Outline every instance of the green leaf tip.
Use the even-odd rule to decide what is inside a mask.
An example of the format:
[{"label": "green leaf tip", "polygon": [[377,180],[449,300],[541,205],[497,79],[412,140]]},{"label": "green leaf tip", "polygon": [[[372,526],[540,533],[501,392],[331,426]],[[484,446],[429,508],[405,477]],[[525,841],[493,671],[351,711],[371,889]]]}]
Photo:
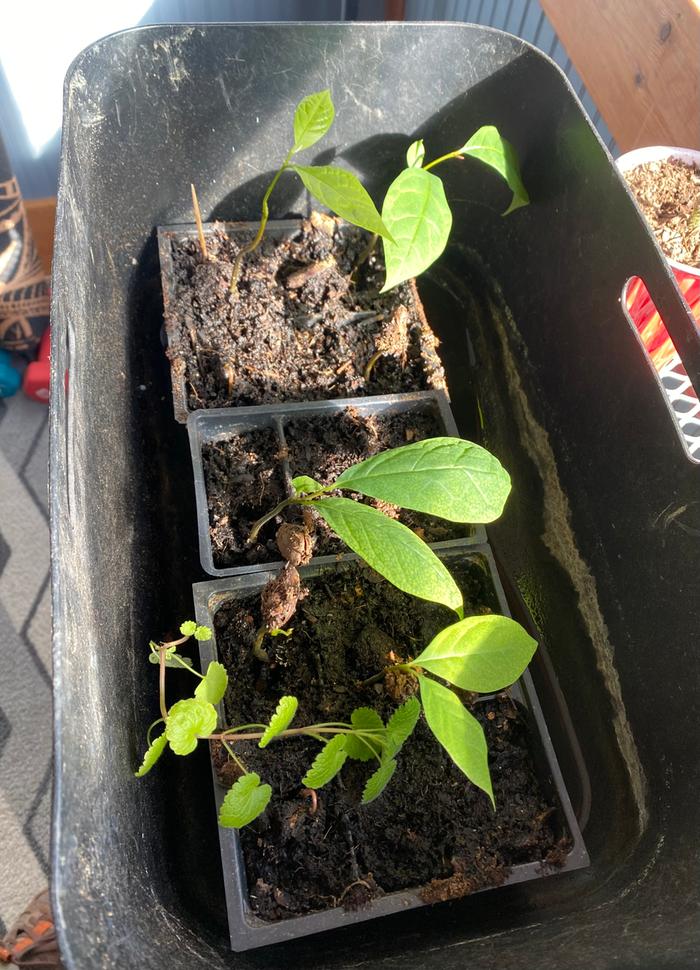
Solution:
[{"label": "green leaf tip", "polygon": [[338,734],[333,737],[319,752],[302,780],[304,786],[311,789],[317,789],[328,783],[342,768],[348,756],[345,746],[346,740],[346,734]]},{"label": "green leaf tip", "polygon": [[278,702],[275,713],[271,717],[269,725],[265,730],[258,746],[261,748],[265,748],[273,738],[277,736],[287,729],[295,716],[298,706],[298,699],[293,696],[282,696]]},{"label": "green leaf tip", "polygon": [[502,215],[506,215],[523,206],[529,204],[529,196],[522,181],[517,153],[513,145],[503,138],[497,128],[489,125],[477,130],[460,150],[459,154],[474,157],[495,170],[504,180],[513,193],[511,203]]},{"label": "green leaf tip", "polygon": [[294,117],[294,146],[291,152],[296,153],[313,145],[325,135],[332,125],[335,115],[335,111],[330,91],[328,89],[306,96],[297,106]]},{"label": "green leaf tip", "polygon": [[215,705],[224,697],[228,683],[228,675],[224,666],[219,661],[212,661],[209,665],[205,676],[199,683],[195,690],[195,697]]},{"label": "green leaf tip", "polygon": [[307,190],[320,202],[342,218],[362,228],[386,238],[391,238],[391,234],[368,193],[356,176],[347,170],[332,166],[309,166],[291,165],[290,167],[299,175]]},{"label": "green leaf tip", "polygon": [[407,168],[421,168],[425,155],[425,147],[422,139],[413,142],[408,148],[406,156]]},{"label": "green leaf tip", "polygon": [[186,755],[192,752],[197,747],[198,736],[206,736],[214,732],[217,725],[217,713],[213,704],[199,697],[194,697],[178,701],[173,705],[168,713],[165,733],[171,748],[175,754]]},{"label": "green leaf tip", "polygon": [[481,615],[469,617],[447,627],[438,633],[421,654],[414,659],[414,664],[465,690],[486,693],[499,691],[511,685],[519,678],[530,662],[538,644],[515,620],[499,615]]},{"label": "green leaf tip", "polygon": [[369,804],[380,796],[392,778],[397,768],[397,763],[393,758],[383,762],[380,766],[369,778],[364,788],[361,801],[363,805]]},{"label": "green leaf tip", "polygon": [[141,766],[135,773],[135,777],[140,778],[149,772],[158,760],[166,747],[168,739],[164,732],[151,743],[144,756]]},{"label": "green leaf tip", "polygon": [[250,823],[265,810],[270,801],[272,793],[271,785],[261,783],[260,778],[255,772],[245,774],[238,779],[227,793],[221,806],[218,819],[222,827],[239,829]]}]

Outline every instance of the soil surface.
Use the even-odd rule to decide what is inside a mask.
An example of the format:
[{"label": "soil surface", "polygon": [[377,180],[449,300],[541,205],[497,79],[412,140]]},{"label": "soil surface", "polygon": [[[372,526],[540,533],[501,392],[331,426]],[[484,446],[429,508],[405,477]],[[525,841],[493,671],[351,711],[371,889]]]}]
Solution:
[{"label": "soil surface", "polygon": [[[422,718],[398,757],[399,766],[387,790],[374,802],[362,808],[358,802],[373,765],[349,760],[339,775],[313,798],[300,781],[319,749],[318,741],[297,738],[276,742],[262,752],[254,742],[239,742],[235,749],[247,766],[273,787],[273,799],[263,815],[241,832],[251,904],[260,918],[276,920],[339,906],[358,907],[387,892],[420,887],[424,899],[431,902],[460,896],[504,882],[513,865],[528,862],[561,865],[567,843],[553,806],[540,787],[528,749],[531,739],[526,718],[507,695],[479,699],[463,694],[486,731],[497,811],[494,815],[486,795],[471,785],[430,733]],[[390,652],[404,659],[416,654],[454,616],[442,607],[410,598],[360,564],[343,565],[307,582],[308,592],[290,623],[292,636],[265,639],[271,666],[251,659],[251,647],[260,622],[260,596],[222,604],[214,619],[220,657],[231,675],[225,705],[228,723],[267,722],[282,694],[297,695],[300,705],[292,726],[331,721],[347,721],[355,706],[372,706],[385,720],[414,687],[414,679],[403,675],[360,689],[357,682],[383,670]],[[483,560],[479,556],[451,568],[464,594],[466,616],[498,608]],[[215,752],[223,784],[232,785],[238,772],[219,747]]]},{"label": "soil surface", "polygon": [[700,168],[675,159],[644,163],[626,173],[625,177],[654,232],[660,246],[666,256],[678,262],[695,267],[700,267]]},{"label": "soil surface", "polygon": [[[435,350],[435,338],[425,322],[414,287],[406,283],[380,296],[384,277],[380,248],[363,262],[353,281],[352,274],[368,244],[368,233],[347,225],[340,231],[337,220],[316,213],[293,239],[274,239],[269,231],[258,249],[244,259],[236,297],[229,293],[232,264],[241,244],[219,229],[208,237],[208,261],[204,261],[196,239],[172,238],[172,253],[174,266],[173,293],[164,281],[168,354],[176,370],[184,374],[188,406],[193,409],[358,396],[444,387],[444,374]],[[388,350],[377,359],[366,379],[364,371],[374,354],[382,349]],[[248,242],[252,232],[236,238]],[[406,337],[397,346],[397,332]]]},{"label": "soil surface", "polygon": [[[282,455],[282,447],[273,431],[247,432],[237,437],[219,440],[203,448],[203,459],[214,563],[219,568],[278,561],[282,558],[275,542],[275,531],[283,521],[298,523],[303,521],[300,508],[291,506],[260,530],[259,540],[251,548],[246,545],[253,523],[286,497],[282,465],[285,454],[292,476],[306,474],[326,485],[350,466],[381,451],[443,434],[444,428],[435,409],[428,405],[409,411],[364,416],[351,407],[331,417],[295,419],[285,424],[286,451]],[[470,527],[394,507],[371,499],[362,500],[397,518],[429,543],[470,535]],[[313,512],[312,555],[328,555],[347,551],[347,547],[336,537],[319,516]]]}]

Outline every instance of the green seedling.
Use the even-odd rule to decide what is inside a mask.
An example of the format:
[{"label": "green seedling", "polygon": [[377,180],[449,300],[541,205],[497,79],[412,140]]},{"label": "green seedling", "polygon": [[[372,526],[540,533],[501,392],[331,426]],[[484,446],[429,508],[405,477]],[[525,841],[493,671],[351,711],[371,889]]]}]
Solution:
[{"label": "green seedling", "polygon": [[458,523],[490,523],[500,516],[510,490],[510,477],[499,461],[484,448],[466,440],[449,437],[436,437],[382,452],[348,468],[334,482],[324,486],[304,474],[291,480],[295,494],[282,502],[254,524],[248,542],[254,541],[263,525],[291,505],[313,508],[349,547],[390,582],[408,594],[447,606],[461,617],[463,613],[462,595],[447,569],[425,542],[404,525],[375,508],[352,499],[327,494],[341,489]]},{"label": "green seedling", "polygon": [[[516,622],[503,616],[487,615],[466,618],[442,630],[413,661],[393,665],[357,687],[361,690],[391,670],[400,670],[418,679],[420,698],[412,696],[397,708],[385,724],[375,710],[363,706],[353,709],[348,722],[328,722],[290,728],[298,708],[297,697],[282,696],[268,724],[250,723],[218,730],[217,704],[223,699],[229,682],[224,665],[212,660],[203,676],[175,652],[177,646],[193,635],[199,639],[211,638],[211,631],[188,620],[180,629],[193,631],[180,640],[158,644],[151,642],[151,655],[157,654],[160,671],[160,718],[148,729],[148,748],[136,776],[141,777],[150,771],[168,746],[178,756],[191,754],[201,740],[220,741],[241,774],[225,796],[218,818],[222,827],[241,828],[263,813],[272,796],[272,788],[247,768],[232,746],[241,741],[257,741],[260,749],[285,738],[306,736],[323,745],[300,782],[306,788],[314,791],[328,784],[341,770],[348,759],[375,763],[363,789],[362,804],[368,804],[380,796],[398,768],[397,756],[415,728],[422,708],[429,728],[452,759],[470,781],[485,792],[495,807],[485,735],[477,719],[466,709],[457,694],[431,675],[466,691],[495,692],[512,685],[527,666],[537,645]],[[168,710],[165,697],[165,676],[168,665],[187,668],[199,681],[193,696],[176,702]],[[163,732],[151,740],[152,731],[162,723]]]}]

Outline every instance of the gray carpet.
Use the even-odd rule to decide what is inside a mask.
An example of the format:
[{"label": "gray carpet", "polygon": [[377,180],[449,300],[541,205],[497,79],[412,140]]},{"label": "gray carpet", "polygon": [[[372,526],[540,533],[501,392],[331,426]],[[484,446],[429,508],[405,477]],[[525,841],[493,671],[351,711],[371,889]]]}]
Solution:
[{"label": "gray carpet", "polygon": [[47,884],[51,795],[51,630],[47,488],[48,436],[48,408],[19,395],[0,401],[0,936],[34,895]]}]

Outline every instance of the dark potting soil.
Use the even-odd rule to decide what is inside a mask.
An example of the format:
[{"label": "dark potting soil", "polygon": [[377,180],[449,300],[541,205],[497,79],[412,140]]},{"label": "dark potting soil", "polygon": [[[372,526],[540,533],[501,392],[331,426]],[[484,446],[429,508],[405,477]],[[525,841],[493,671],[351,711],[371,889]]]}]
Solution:
[{"label": "dark potting soil", "polygon": [[[426,902],[458,897],[503,882],[514,864],[530,862],[561,865],[567,842],[559,827],[556,810],[540,788],[528,748],[532,744],[526,718],[506,694],[481,700],[462,695],[485,729],[497,811],[493,812],[487,796],[474,787],[456,767],[421,719],[398,757],[399,765],[389,786],[377,800],[364,808],[358,803],[372,765],[348,760],[340,775],[313,797],[300,782],[320,747],[314,740],[298,738],[274,742],[263,751],[253,742],[239,742],[235,748],[247,766],[273,787],[273,798],[262,816],[241,832],[251,907],[263,919],[276,920],[339,906],[359,907],[378,895],[419,886]],[[300,699],[294,725],[347,720],[355,706],[371,706],[385,719],[415,686],[405,674],[362,689],[357,683],[382,670],[391,652],[398,658],[416,654],[453,616],[444,608],[408,597],[360,564],[345,564],[307,581],[308,591],[289,624],[293,635],[264,641],[272,662],[270,667],[251,658],[251,647],[260,622],[259,596],[223,603],[214,618],[220,657],[231,675],[224,706],[229,724],[268,721],[281,695],[292,694]],[[466,615],[498,608],[483,560],[477,558],[451,569],[464,594]],[[238,771],[219,749],[215,753],[222,783],[232,785]]]},{"label": "dark potting soil", "polygon": [[273,430],[262,429],[242,433],[234,437],[204,444],[202,455],[208,506],[213,557],[216,568],[223,568],[274,561],[280,559],[275,540],[276,525],[273,521],[261,529],[257,542],[248,547],[247,543],[253,524],[263,515],[286,497],[284,478],[280,459],[278,438]]},{"label": "dark potting soil", "polygon": [[[364,416],[351,407],[338,414],[321,418],[303,418],[291,421],[284,426],[291,475],[307,474],[324,485],[331,483],[348,467],[382,451],[444,434],[444,429],[435,410],[428,406],[407,411]],[[429,543],[468,536],[471,531],[469,525],[457,524],[409,510],[401,510],[373,499],[361,499],[402,522]],[[348,549],[315,513],[314,555],[329,555]]]},{"label": "dark potting soil", "polygon": [[686,164],[678,159],[667,159],[643,164],[625,173],[625,177],[654,232],[660,246],[666,256],[678,262],[700,268],[700,167]]},{"label": "dark potting soil", "polygon": [[[194,409],[380,394],[444,387],[444,373],[435,350],[435,338],[426,323],[414,288],[406,283],[380,296],[384,268],[378,251],[363,263],[354,283],[350,276],[370,237],[355,227],[338,228],[338,221],[315,213],[294,239],[274,239],[268,232],[259,248],[244,260],[235,299],[229,292],[232,264],[241,244],[221,229],[208,236],[208,261],[203,261],[196,239],[173,239],[174,291],[165,299],[169,358],[184,372],[189,409]],[[405,345],[395,354],[383,354],[372,367],[368,381],[363,372],[377,348],[387,342],[387,331],[398,318],[405,321]]]}]

